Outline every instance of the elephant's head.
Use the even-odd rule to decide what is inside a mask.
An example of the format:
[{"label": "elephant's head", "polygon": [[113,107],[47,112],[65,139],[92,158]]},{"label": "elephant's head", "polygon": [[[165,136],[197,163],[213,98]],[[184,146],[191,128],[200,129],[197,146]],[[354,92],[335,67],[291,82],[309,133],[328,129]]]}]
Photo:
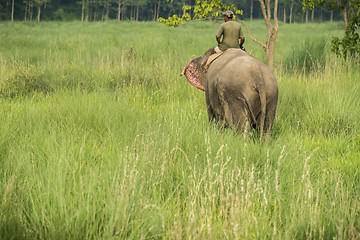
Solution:
[{"label": "elephant's head", "polygon": [[200,56],[193,59],[189,61],[189,62],[184,68],[181,75],[185,75],[188,81],[195,87],[201,90],[205,91],[206,74],[206,70],[205,66],[210,55],[214,53],[214,49],[211,49],[206,52],[204,56]]}]

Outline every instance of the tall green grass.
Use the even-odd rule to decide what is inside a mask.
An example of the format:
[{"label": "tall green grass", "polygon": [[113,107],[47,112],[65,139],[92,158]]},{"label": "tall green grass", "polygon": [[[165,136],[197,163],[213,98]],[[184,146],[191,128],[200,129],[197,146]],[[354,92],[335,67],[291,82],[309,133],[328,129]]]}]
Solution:
[{"label": "tall green grass", "polygon": [[[317,47],[324,35],[341,34],[341,23],[281,25],[277,46],[275,73],[279,87],[279,101],[272,140],[268,144],[260,143],[257,138],[246,139],[242,136],[208,123],[203,91],[196,90],[179,74],[189,59],[201,54],[214,45],[214,36],[219,23],[213,22],[195,23],[173,28],[153,23],[79,23],[0,23],[0,58],[0,239],[7,239],[201,239],[281,239],[360,239],[360,188],[359,165],[360,153],[359,67],[343,63],[327,52],[321,70],[311,68],[307,71],[293,72],[285,69],[285,62],[297,54],[294,40],[313,42]],[[260,59],[265,59],[262,49],[247,39],[246,50]],[[262,38],[266,32],[262,21],[248,22],[255,35]],[[305,32],[314,38],[305,37]]]},{"label": "tall green grass", "polygon": [[315,40],[304,40],[300,45],[294,46],[291,54],[285,61],[285,69],[290,72],[299,74],[300,73],[309,74],[312,72],[323,71],[326,64],[326,58],[329,52],[329,47],[327,43],[326,39],[317,39]]}]

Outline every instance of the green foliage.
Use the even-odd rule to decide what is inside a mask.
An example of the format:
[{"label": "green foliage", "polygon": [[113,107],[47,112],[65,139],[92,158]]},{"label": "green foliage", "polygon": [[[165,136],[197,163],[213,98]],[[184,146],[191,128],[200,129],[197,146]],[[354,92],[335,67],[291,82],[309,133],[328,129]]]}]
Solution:
[{"label": "green foliage", "polygon": [[194,11],[195,15],[194,18],[202,19],[210,16],[215,18],[219,16],[223,11],[227,10],[231,10],[235,11],[236,14],[242,14],[242,11],[236,9],[235,5],[230,5],[230,6],[226,4],[221,0],[197,0],[195,3]]},{"label": "green foliage", "polygon": [[357,12],[352,14],[349,21],[347,28],[345,32],[345,36],[341,39],[335,36],[332,40],[331,49],[336,55],[345,59],[346,60],[350,54],[350,56],[353,59],[360,57],[360,37],[359,33],[360,19],[360,0],[357,6]]},{"label": "green foliage", "polygon": [[8,9],[5,4],[0,2],[0,20],[5,20],[8,16],[8,11],[9,13]]},{"label": "green foliage", "polygon": [[53,20],[61,21],[65,20],[65,13],[63,8],[60,8],[56,10],[53,15]]},{"label": "green foliage", "polygon": [[351,4],[353,2],[359,1],[357,0],[302,0],[303,10],[304,12],[306,8],[314,9],[316,6],[320,6],[329,8],[333,10],[346,8],[345,7],[349,4],[347,3]]},{"label": "green foliage", "polygon": [[[307,7],[313,8],[317,5],[322,6],[326,6],[332,9],[342,9],[349,12],[350,16],[345,31],[345,36],[341,39],[338,37],[333,37],[331,45],[331,49],[337,56],[342,57],[345,61],[350,54],[352,60],[360,55],[360,37],[359,33],[360,17],[360,0],[315,0],[303,0],[303,10]],[[349,10],[347,10],[347,5],[349,5]]]},{"label": "green foliage", "polygon": [[[215,18],[219,16],[223,11],[228,10],[232,10],[237,14],[243,14],[243,11],[236,8],[234,4],[230,5],[230,6],[226,4],[221,0],[196,0],[193,12],[194,12],[194,16],[193,19],[202,19],[210,17]],[[188,21],[192,20],[190,15],[187,11],[191,9],[191,6],[185,5],[183,8],[184,13],[181,18],[176,14],[171,17],[167,18],[168,19],[161,18],[160,17],[158,21],[161,23],[164,23],[169,26],[177,26],[184,23],[184,21]]]},{"label": "green foliage", "polygon": [[181,17],[181,19],[178,15],[174,14],[173,16],[166,19],[165,19],[161,17],[158,20],[158,22],[163,23],[167,24],[166,25],[175,27],[179,25],[184,23],[184,21],[189,21],[191,20],[191,16],[190,15],[187,11],[191,9],[191,7],[187,5],[186,4],[183,8],[184,13]]},{"label": "green foliage", "polygon": [[303,11],[307,10],[305,9],[308,8],[313,9],[315,6],[315,2],[312,0],[304,0],[302,1],[303,7]]}]

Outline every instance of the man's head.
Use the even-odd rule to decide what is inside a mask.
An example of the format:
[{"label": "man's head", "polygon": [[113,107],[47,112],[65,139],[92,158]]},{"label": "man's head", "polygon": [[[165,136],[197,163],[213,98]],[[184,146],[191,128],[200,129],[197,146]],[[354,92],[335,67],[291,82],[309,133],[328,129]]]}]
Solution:
[{"label": "man's head", "polygon": [[224,12],[223,13],[223,14],[225,22],[230,21],[233,19],[233,12],[229,10],[228,10]]}]

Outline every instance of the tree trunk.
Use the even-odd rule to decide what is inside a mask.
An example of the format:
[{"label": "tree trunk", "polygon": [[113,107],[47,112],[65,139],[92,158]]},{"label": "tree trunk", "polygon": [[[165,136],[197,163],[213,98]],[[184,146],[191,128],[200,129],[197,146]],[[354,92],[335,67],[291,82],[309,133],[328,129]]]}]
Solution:
[{"label": "tree trunk", "polygon": [[14,20],[14,0],[12,0],[12,6],[11,19],[12,23]]},{"label": "tree trunk", "polygon": [[348,23],[347,12],[346,6],[344,7],[342,12],[343,12],[344,21],[344,25],[345,31],[346,33]]},{"label": "tree trunk", "polygon": [[130,21],[134,20],[133,19],[133,7],[131,4],[130,9]]},{"label": "tree trunk", "polygon": [[89,0],[86,0],[86,10],[85,8],[86,12],[85,10],[86,16],[85,17],[86,23],[89,19]]},{"label": "tree trunk", "polygon": [[161,0],[158,1],[158,5],[157,8],[158,6],[157,10],[157,14],[156,21],[158,21],[159,17],[160,8]]},{"label": "tree trunk", "polygon": [[33,11],[33,7],[31,5],[31,8],[29,4],[29,8],[30,20],[32,22]]},{"label": "tree trunk", "polygon": [[287,18],[286,13],[286,9],[284,6],[284,12],[283,21],[285,24],[287,19],[285,18]]},{"label": "tree trunk", "polygon": [[109,16],[110,6],[109,2],[107,2],[106,9],[106,19],[109,19]]},{"label": "tree trunk", "polygon": [[135,6],[131,7],[133,8],[133,20],[136,21],[136,7]]},{"label": "tree trunk", "polygon": [[83,0],[82,5],[82,13],[81,20],[83,23],[84,19],[85,5],[85,1]]},{"label": "tree trunk", "polygon": [[333,22],[333,10],[331,10],[330,19],[331,22]]},{"label": "tree trunk", "polygon": [[293,6],[294,0],[292,0],[291,5],[290,12],[289,21],[290,25],[292,22],[293,8]]},{"label": "tree trunk", "polygon": [[95,22],[97,18],[97,11],[98,5],[96,1],[94,0],[93,1],[94,8],[93,15],[93,21]]},{"label": "tree trunk", "polygon": [[307,25],[308,21],[308,14],[309,16],[308,8],[306,8],[305,18],[305,22]]},{"label": "tree trunk", "polygon": [[[192,13],[192,7],[189,11],[189,14],[191,17]],[[189,0],[189,4],[187,5],[191,6],[192,2],[193,1]]]},{"label": "tree trunk", "polygon": [[137,5],[136,14],[136,21],[139,21],[139,5]]},{"label": "tree trunk", "polygon": [[314,22],[314,13],[315,7],[314,9],[313,7],[311,16],[312,22]]},{"label": "tree trunk", "polygon": [[172,9],[170,9],[168,13],[168,18],[170,18],[172,11]]},{"label": "tree trunk", "polygon": [[[262,13],[264,17],[266,24],[268,33],[267,42],[266,44],[261,44],[265,47],[267,64],[272,71],[274,68],[274,56],[275,42],[277,37],[279,25],[278,24],[278,0],[275,0],[274,7],[274,14],[273,12],[275,26],[274,28],[271,22],[271,7],[270,0],[266,0],[265,4],[263,0],[259,0],[261,7]],[[266,7],[265,5],[266,2]]]},{"label": "tree trunk", "polygon": [[322,22],[323,16],[323,10],[321,6],[320,8],[320,22]]},{"label": "tree trunk", "polygon": [[38,9],[37,21],[40,22],[41,6],[39,4]]},{"label": "tree trunk", "polygon": [[25,9],[25,13],[24,16],[25,14],[24,19],[25,23],[27,20],[27,18],[28,6],[26,6]]},{"label": "tree trunk", "polygon": [[250,14],[250,20],[254,19],[253,18],[253,0],[251,0]]},{"label": "tree trunk", "polygon": [[117,16],[117,20],[120,21],[120,18],[121,14],[120,16],[121,10],[121,1],[119,0],[118,3],[118,9]]},{"label": "tree trunk", "polygon": [[101,17],[101,21],[104,22],[105,18],[105,7],[103,7]]},{"label": "tree trunk", "polygon": [[127,7],[124,7],[123,9],[123,13],[121,18],[124,22],[126,18],[127,8]]},{"label": "tree trunk", "polygon": [[266,51],[266,58],[268,65],[271,70],[274,70],[274,59],[275,41],[277,36],[277,32],[274,32],[269,35],[271,36],[268,36],[269,42],[268,40]]},{"label": "tree trunk", "polygon": [[157,10],[156,12],[157,8],[157,6],[156,8],[157,4],[155,2],[154,9],[153,21],[156,21],[156,14]]}]

